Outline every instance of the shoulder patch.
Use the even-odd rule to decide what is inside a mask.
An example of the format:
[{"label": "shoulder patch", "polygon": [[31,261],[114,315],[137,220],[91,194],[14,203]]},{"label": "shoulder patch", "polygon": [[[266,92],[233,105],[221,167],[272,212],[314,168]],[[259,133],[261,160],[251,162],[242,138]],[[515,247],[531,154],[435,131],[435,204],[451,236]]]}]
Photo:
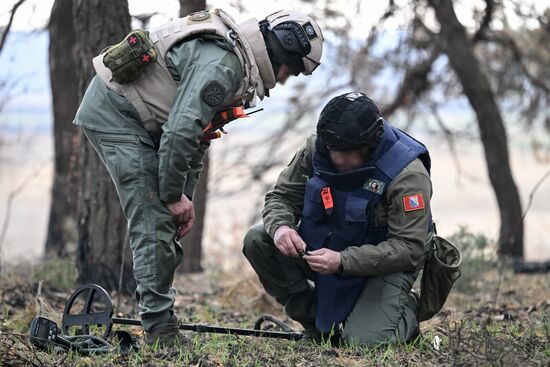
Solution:
[{"label": "shoulder patch", "polygon": [[425,207],[425,205],[423,196],[421,193],[417,193],[419,194],[407,195],[402,197],[405,212],[409,212],[418,210],[426,208]]},{"label": "shoulder patch", "polygon": [[225,89],[220,83],[215,81],[211,81],[206,85],[203,88],[201,92],[201,96],[206,103],[211,106],[217,106],[222,103],[225,98]]}]

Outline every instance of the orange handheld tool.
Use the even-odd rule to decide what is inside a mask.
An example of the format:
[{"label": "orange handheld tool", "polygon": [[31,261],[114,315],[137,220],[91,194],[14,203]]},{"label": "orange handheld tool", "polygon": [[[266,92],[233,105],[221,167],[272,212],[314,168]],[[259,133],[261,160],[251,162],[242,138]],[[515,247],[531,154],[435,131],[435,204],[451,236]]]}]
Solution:
[{"label": "orange handheld tool", "polygon": [[254,113],[259,112],[263,110],[263,108],[247,113],[243,106],[237,106],[221,111],[217,112],[212,119],[208,124],[203,130],[203,136],[201,141],[208,141],[216,139],[221,138],[223,132],[225,134],[224,126],[234,120],[247,117]]}]

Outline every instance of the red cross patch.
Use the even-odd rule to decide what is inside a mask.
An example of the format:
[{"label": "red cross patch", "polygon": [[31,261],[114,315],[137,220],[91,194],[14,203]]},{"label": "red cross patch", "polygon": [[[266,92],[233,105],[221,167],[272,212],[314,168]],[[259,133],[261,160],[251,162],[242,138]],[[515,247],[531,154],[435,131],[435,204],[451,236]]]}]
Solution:
[{"label": "red cross patch", "polygon": [[131,45],[135,45],[137,42],[137,38],[136,36],[132,36],[129,38],[129,42]]},{"label": "red cross patch", "polygon": [[142,57],[142,61],[145,62],[149,62],[150,60],[150,56],[148,54],[144,54]]},{"label": "red cross patch", "polygon": [[416,194],[403,196],[403,200],[404,208],[405,212],[408,212],[423,209],[425,208],[425,204],[424,202],[423,195],[420,193]]}]

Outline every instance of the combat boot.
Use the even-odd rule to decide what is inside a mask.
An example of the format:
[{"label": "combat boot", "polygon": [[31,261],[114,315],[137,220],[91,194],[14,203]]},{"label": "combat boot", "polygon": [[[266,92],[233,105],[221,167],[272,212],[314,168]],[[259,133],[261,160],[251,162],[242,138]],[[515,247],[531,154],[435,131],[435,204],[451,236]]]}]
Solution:
[{"label": "combat boot", "polygon": [[[418,311],[418,307],[420,300],[420,295],[418,291],[413,288],[414,289],[411,289],[408,295],[409,301],[411,305],[411,308],[415,310],[416,312]],[[421,335],[420,329],[418,325],[417,325],[415,329],[407,340],[408,343],[415,342]]]},{"label": "combat boot", "polygon": [[317,329],[313,328],[303,329],[301,339],[299,339],[299,343],[304,345],[313,344],[318,344],[322,342],[322,335]]},{"label": "combat boot", "polygon": [[193,344],[192,340],[179,331],[177,318],[175,315],[171,315],[168,321],[153,326],[146,334],[146,344],[153,346],[157,345],[162,348],[168,348],[166,347],[175,348],[183,347],[190,348]]},{"label": "combat boot", "polygon": [[299,340],[300,345],[317,345],[322,343],[329,342],[333,346],[339,346],[341,343],[341,336],[342,332],[339,327],[336,328],[334,333],[328,333],[324,334],[319,331],[314,327],[306,327],[302,332],[302,336]]}]

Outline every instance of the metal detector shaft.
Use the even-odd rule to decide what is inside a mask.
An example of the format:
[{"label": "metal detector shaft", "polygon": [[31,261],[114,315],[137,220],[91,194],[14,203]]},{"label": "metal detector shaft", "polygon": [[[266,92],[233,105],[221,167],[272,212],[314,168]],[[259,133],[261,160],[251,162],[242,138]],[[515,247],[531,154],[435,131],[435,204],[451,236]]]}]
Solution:
[{"label": "metal detector shaft", "polygon": [[[250,329],[234,328],[229,327],[215,326],[196,324],[184,324],[182,323],[178,325],[180,330],[184,330],[198,332],[203,332],[236,335],[273,338],[277,338],[291,340],[298,340],[302,338],[302,334],[299,332],[292,332],[270,331]],[[133,325],[138,326],[142,325],[140,320],[123,318],[119,318],[113,317],[112,320],[114,324]]]}]

